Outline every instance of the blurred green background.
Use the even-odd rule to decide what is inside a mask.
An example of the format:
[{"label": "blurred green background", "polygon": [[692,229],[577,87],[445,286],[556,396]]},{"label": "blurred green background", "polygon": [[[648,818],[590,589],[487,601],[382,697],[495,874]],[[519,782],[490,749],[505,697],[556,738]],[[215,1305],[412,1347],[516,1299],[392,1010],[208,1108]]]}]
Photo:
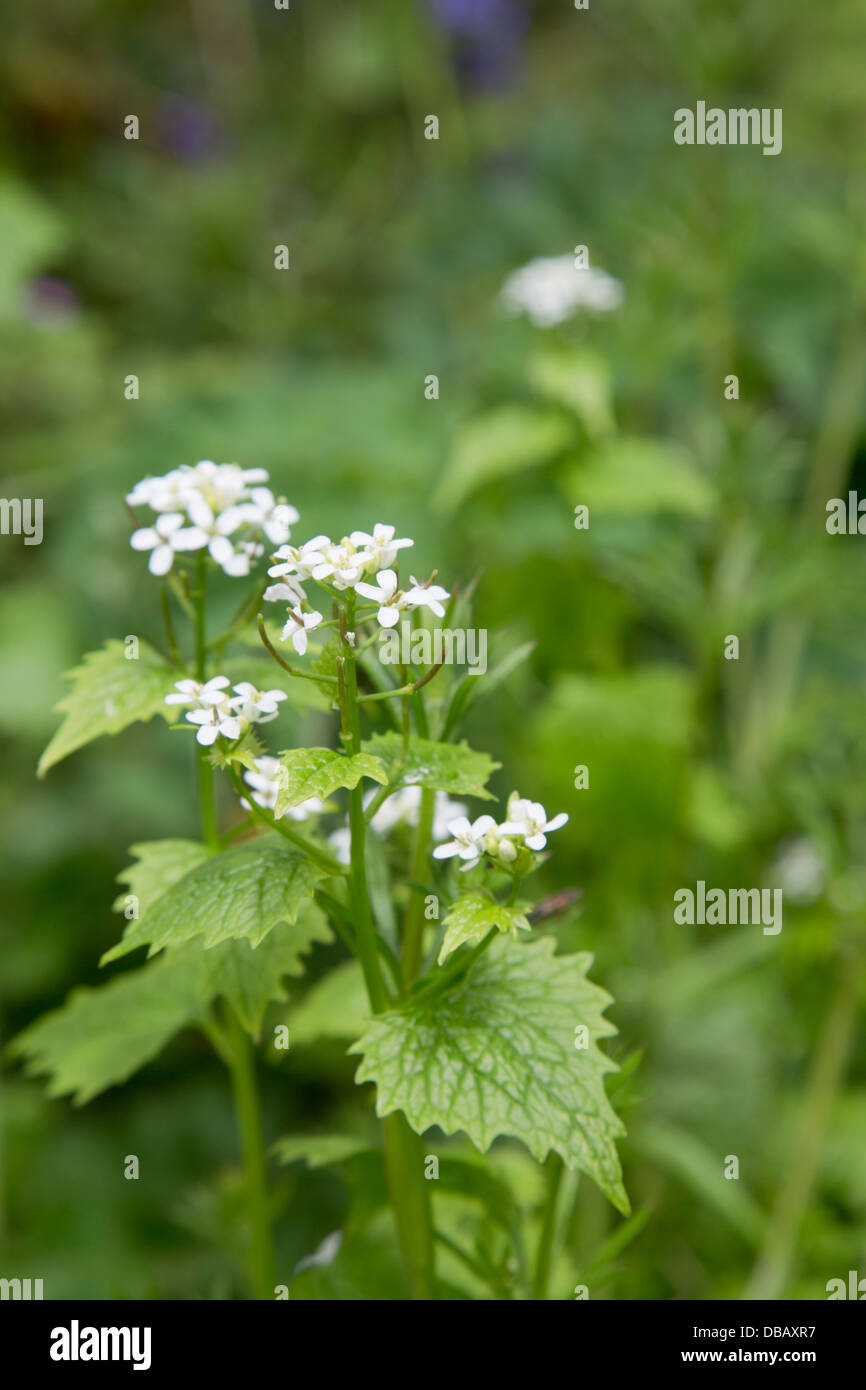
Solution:
[{"label": "blurred green background", "polygon": [[[626,1089],[625,1179],[642,1227],[622,1252],[606,1243],[620,1220],[588,1183],[580,1185],[552,1294],[565,1298],[588,1267],[593,1298],[740,1298],[745,1290],[823,1299],[827,1280],[866,1267],[866,1057],[861,1030],[864,934],[866,570],[860,538],[825,535],[825,501],[866,483],[866,274],[862,4],[641,0],[577,12],[564,0],[330,0],[277,12],[270,0],[46,0],[37,8],[4,6],[0,207],[0,374],[4,497],[44,497],[44,544],[1,538],[0,729],[4,846],[0,1005],[5,1038],[100,974],[96,961],[120,931],[110,909],[130,842],[196,834],[191,768],[161,723],[102,741],[34,780],[66,669],[107,637],[159,636],[156,587],[129,546],[122,496],[139,477],[207,457],[264,468],[303,516],[296,537],[392,522],[417,540],[413,560],[448,586],[479,574],[476,622],[536,649],[469,725],[468,738],[504,763],[497,783],[571,814],[540,886],[584,888],[582,915],[559,930],[563,945],[595,952],[594,976],[615,995],[613,1055],[644,1054]],[[2,1088],[1,1273],[44,1278],[46,1297],[235,1297],[239,1175],[228,1085],[201,1038],[185,1033],[128,1085],[76,1111],[9,1067]],[[264,1075],[267,1137],[370,1122],[342,1039],[299,1046]],[[625,287],[620,309],[546,331],[501,314],[496,295],[511,270],[580,245]],[[364,1174],[280,1169],[280,1262],[290,1269],[338,1227]],[[784,109],[784,149],[675,147],[672,111],[697,102]],[[674,925],[673,892],[702,878],[714,886],[783,887],[784,930]],[[329,1269],[307,1276],[309,1297],[401,1297],[391,1234],[377,1216]],[[511,1174],[530,1213],[539,1199],[535,1165],[503,1145],[490,1161]],[[146,1181],[123,1181],[123,1154],[146,1154]],[[573,507],[591,505],[590,530],[574,530]],[[290,246],[291,270],[273,270],[277,243]],[[740,661],[722,660],[726,635],[739,635]],[[726,1154],[739,1156],[740,1181],[722,1179]],[[123,399],[126,374],[140,376],[140,400]],[[140,118],[138,142],[121,138],[128,113]],[[575,765],[589,766],[590,789],[574,790]],[[429,113],[440,117],[439,141],[422,138]],[[724,399],[727,374],[739,375],[740,400]],[[321,951],[311,966],[319,976],[340,953]],[[439,400],[423,395],[428,374],[439,376]]]}]

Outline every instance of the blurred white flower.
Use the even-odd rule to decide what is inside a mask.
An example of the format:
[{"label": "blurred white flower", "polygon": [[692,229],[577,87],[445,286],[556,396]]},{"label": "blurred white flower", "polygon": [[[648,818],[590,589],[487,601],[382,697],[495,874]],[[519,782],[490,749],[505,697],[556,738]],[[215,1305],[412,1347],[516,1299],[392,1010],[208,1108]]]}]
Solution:
[{"label": "blurred white flower", "polygon": [[769,872],[769,880],[780,887],[785,898],[799,905],[807,905],[817,900],[824,890],[827,872],[827,862],[819,846],[813,841],[804,836],[782,844]]},{"label": "blurred white flower", "polygon": [[620,282],[600,269],[576,266],[571,255],[536,258],[509,276],[502,287],[499,298],[505,309],[514,314],[525,313],[537,327],[548,328],[565,321],[582,308],[597,313],[608,313],[619,307],[625,295]]},{"label": "blurred white flower", "polygon": [[200,549],[208,543],[208,535],[197,526],[184,527],[184,516],[176,511],[158,516],[153,527],[141,528],[133,532],[130,538],[130,546],[137,551],[151,551],[148,567],[152,575],[163,576],[170,571],[176,553]]},{"label": "blurred white flower", "polygon": [[348,827],[341,827],[331,832],[328,838],[335,857],[341,864],[349,864],[351,860],[351,833]]},{"label": "blurred white flower", "polygon": [[297,511],[283,499],[276,500],[269,488],[258,485],[267,482],[268,475],[265,469],[243,469],[234,464],[217,464],[206,459],[192,467],[184,465],[160,477],[143,478],[126,497],[131,507],[146,505],[159,514],[153,526],[135,530],[130,542],[135,550],[152,550],[149,567],[154,574],[163,575],[170,571],[175,551],[208,549],[212,559],[230,576],[248,576],[253,563],[264,553],[264,539],[275,545],[288,541],[291,524],[298,519]]},{"label": "blurred white flower", "polygon": [[[422,788],[416,785],[401,788],[386,799],[371,819],[370,826],[381,835],[386,835],[401,822],[413,826],[417,824],[422,792]],[[463,803],[452,800],[444,792],[436,791],[435,796],[432,834],[435,839],[443,838],[447,833],[448,823],[459,817],[465,817],[467,809]],[[364,804],[368,806],[377,793],[373,790],[365,795]]]}]

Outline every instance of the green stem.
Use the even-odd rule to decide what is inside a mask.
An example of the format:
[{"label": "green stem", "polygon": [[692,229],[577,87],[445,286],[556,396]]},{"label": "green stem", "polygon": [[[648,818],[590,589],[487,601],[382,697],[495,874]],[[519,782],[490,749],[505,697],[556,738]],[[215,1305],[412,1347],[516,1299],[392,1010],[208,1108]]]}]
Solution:
[{"label": "green stem", "polygon": [[822,1027],[809,1075],[791,1163],[770,1218],[762,1247],[743,1297],[752,1300],[776,1300],[781,1297],[795,1253],[799,1231],[808,1203],[820,1158],[826,1130],[839,1088],[842,1083],[854,1033],[859,992],[859,972],[856,959],[844,963]]},{"label": "green stem", "polygon": [[253,817],[272,830],[278,833],[299,849],[312,861],[327,871],[331,876],[346,877],[350,871],[333,856],[308,841],[280,818],[274,818],[270,813],[249,797],[248,792],[235,768],[230,763],[225,769],[238,796],[250,801],[250,807]]},{"label": "green stem", "polygon": [[424,1176],[424,1153],[422,1139],[411,1127],[402,1111],[395,1111],[383,1120],[387,1179],[400,1244],[413,1297],[417,1300],[435,1300],[434,1248],[431,1209],[428,1183]]},{"label": "green stem", "polygon": [[547,1300],[550,1270],[556,1226],[557,1205],[564,1169],[563,1160],[555,1153],[550,1153],[545,1166],[548,1172],[548,1187],[544,1210],[541,1236],[537,1253],[532,1293],[533,1300]]},{"label": "green stem", "polygon": [[230,1050],[229,1067],[243,1144],[246,1193],[250,1225],[249,1260],[255,1299],[273,1300],[276,1282],[265,1154],[253,1048],[251,1041],[232,1009],[227,1006],[225,1011]]},{"label": "green stem", "polygon": [[[213,769],[207,747],[197,744],[198,762],[198,785],[203,839],[210,850],[218,850],[220,845],[215,803]],[[196,576],[196,588],[193,594],[195,654],[196,676],[199,682],[206,682],[207,676],[206,616],[205,611],[206,589],[206,558],[203,550],[197,557]]]},{"label": "green stem", "polygon": [[[353,904],[357,943],[366,985],[372,1008],[377,1014],[389,1006],[389,997],[381,969],[374,925],[367,886],[365,857],[366,825],[363,802],[363,789],[360,782],[350,793],[350,830],[351,834],[350,895]],[[355,659],[350,645],[344,639],[343,646],[346,654],[342,659],[340,689],[343,702],[343,721],[350,752],[353,756],[361,752],[361,737]],[[348,607],[347,622],[351,628],[353,615],[351,603]]]},{"label": "green stem", "polygon": [[[406,915],[402,945],[402,964],[407,983],[411,984],[417,977],[421,962],[424,921],[424,897],[412,888]],[[425,787],[421,794],[418,820],[415,833],[409,877],[415,880],[422,880],[430,850],[435,804],[435,791]]]},{"label": "green stem", "polygon": [[[253,1289],[256,1299],[273,1299],[275,1276],[265,1157],[253,1051],[250,1041],[232,1009],[226,1005],[226,1029],[219,1053],[229,1069],[243,1148],[247,1199],[251,1234],[249,1255]],[[206,747],[199,746],[198,772],[200,808],[203,838],[210,849],[219,850],[220,844],[214,795],[213,770]],[[207,677],[206,607],[206,555],[201,551],[197,563],[197,583],[193,597],[195,625],[195,654],[197,678],[203,682]]]},{"label": "green stem", "polygon": [[[396,1111],[383,1120],[386,1172],[398,1237],[413,1298],[421,1300],[435,1299],[433,1226],[429,1190],[423,1171],[424,1157],[421,1138],[412,1130],[402,1112]],[[366,824],[361,783],[350,793],[351,867],[351,890],[358,947],[372,1012],[381,1013],[390,1003],[381,968],[366,880],[365,857]],[[360,752],[361,737],[355,654],[345,638],[345,631],[354,629],[354,607],[350,599],[342,613],[341,630],[344,652],[339,664],[342,725],[350,754]]]}]

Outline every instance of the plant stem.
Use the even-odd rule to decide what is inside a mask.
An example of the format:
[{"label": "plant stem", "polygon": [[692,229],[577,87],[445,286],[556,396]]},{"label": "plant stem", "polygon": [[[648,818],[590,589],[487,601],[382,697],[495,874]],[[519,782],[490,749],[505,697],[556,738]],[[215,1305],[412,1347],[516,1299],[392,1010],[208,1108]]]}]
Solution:
[{"label": "plant stem", "polygon": [[[266,1166],[253,1050],[249,1039],[233,1010],[226,1004],[226,1030],[223,1036],[223,1047],[217,1050],[230,1071],[236,1111],[243,1145],[247,1200],[251,1234],[249,1255],[253,1290],[257,1299],[272,1299],[274,1295],[275,1273],[267,1185]],[[199,745],[198,771],[199,797],[203,838],[211,850],[219,850],[220,844],[214,795],[213,770],[206,747]],[[197,563],[197,583],[193,597],[195,621],[195,654],[197,678],[203,682],[207,678],[206,607],[206,555],[201,551]]]},{"label": "plant stem", "polygon": [[[417,890],[412,889],[405,920],[402,948],[402,963],[407,984],[411,984],[417,976],[421,964],[424,918],[423,914],[424,898]],[[435,804],[435,791],[424,787],[421,793],[418,820],[415,833],[409,877],[416,880],[422,879],[430,848]]]},{"label": "plant stem", "polygon": [[265,1152],[262,1134],[261,1115],[252,1043],[233,1010],[226,1005],[225,1015],[230,1048],[229,1067],[243,1145],[246,1194],[250,1228],[249,1261],[255,1298],[259,1300],[273,1299],[276,1283]]},{"label": "plant stem", "polygon": [[[214,792],[213,769],[207,748],[203,745],[198,744],[198,787],[203,839],[210,850],[219,849],[219,837]],[[196,676],[199,682],[205,682],[207,674],[206,620],[205,611],[206,587],[206,563],[205,552],[201,551],[197,557],[196,574],[196,588],[193,595]]]},{"label": "plant stem", "polygon": [[755,1300],[774,1300],[781,1298],[795,1252],[799,1230],[808,1202],[820,1158],[826,1130],[839,1087],[842,1082],[854,1032],[859,990],[859,975],[856,959],[844,962],[824,1020],[809,1074],[791,1164],[769,1220],[762,1248],[743,1296]]},{"label": "plant stem", "polygon": [[[251,815],[270,829],[278,833],[299,849],[309,858],[333,876],[346,877],[350,871],[326,851],[311,843],[282,820],[272,816],[265,808],[261,807],[254,801],[250,801]],[[230,763],[225,769],[239,797],[248,798],[248,790],[244,785],[236,769]]]},{"label": "plant stem", "polygon": [[[353,905],[358,949],[370,1002],[375,1013],[388,1007],[389,997],[382,974],[367,886],[365,856],[366,822],[363,803],[363,789],[360,782],[350,793],[350,825],[351,839],[350,894]],[[346,641],[342,643],[348,654],[343,659],[343,679],[340,683],[343,706],[343,720],[350,752],[353,756],[361,751],[360,717],[357,694],[357,678],[354,654]],[[348,622],[351,628],[353,613],[349,604]]]},{"label": "plant stem", "polygon": [[[429,1191],[423,1172],[423,1150],[421,1138],[411,1128],[403,1113],[398,1110],[384,1118],[383,1125],[387,1179],[399,1242],[413,1298],[421,1300],[435,1299],[434,1246]],[[356,938],[372,1012],[380,1013],[391,1003],[382,974],[366,880],[365,857],[366,822],[361,783],[350,794],[351,866],[350,891],[356,926]],[[338,666],[341,676],[339,684],[344,735],[350,754],[360,752],[361,736],[355,653],[345,639],[345,631],[354,629],[354,606],[350,599],[340,617],[344,654]]]},{"label": "plant stem", "polygon": [[558,1154],[552,1152],[548,1157],[546,1166],[548,1173],[548,1189],[545,1203],[541,1236],[537,1253],[532,1295],[534,1300],[546,1300],[556,1225],[557,1203],[565,1165]]},{"label": "plant stem", "polygon": [[428,1184],[423,1174],[424,1156],[422,1138],[411,1128],[402,1111],[395,1111],[383,1120],[387,1178],[401,1248],[413,1297],[417,1300],[432,1300],[436,1298],[435,1289],[433,1233]]}]

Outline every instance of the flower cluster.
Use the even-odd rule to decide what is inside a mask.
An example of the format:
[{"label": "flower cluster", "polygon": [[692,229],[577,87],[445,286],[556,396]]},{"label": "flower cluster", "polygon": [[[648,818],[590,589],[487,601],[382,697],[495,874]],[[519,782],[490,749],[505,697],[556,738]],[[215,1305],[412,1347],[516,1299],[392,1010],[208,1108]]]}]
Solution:
[{"label": "flower cluster", "polygon": [[445,589],[430,582],[422,584],[412,576],[410,589],[402,590],[394,566],[399,551],[414,544],[410,538],[395,538],[393,526],[377,523],[371,533],[356,531],[336,542],[321,534],[299,547],[282,544],[273,557],[276,562],[267,572],[277,581],[264,592],[266,601],[288,601],[288,618],[281,635],[283,641],[290,641],[300,655],[306,651],[308,633],[322,623],[322,613],[309,607],[303,585],[309,579],[338,592],[352,591],[377,605],[379,625],[388,629],[398,622],[400,612],[426,607],[439,617],[444,616],[443,601],[451,597]]},{"label": "flower cluster", "polygon": [[625,295],[621,283],[600,269],[576,266],[570,255],[535,259],[509,276],[500,293],[500,301],[505,309],[514,314],[524,313],[537,327],[550,328],[572,317],[581,308],[597,313],[607,313],[619,307]]},{"label": "flower cluster", "polygon": [[463,862],[460,867],[463,872],[476,866],[484,854],[500,865],[509,865],[515,862],[522,847],[535,852],[545,849],[547,834],[567,823],[568,815],[562,812],[549,821],[544,806],[520,797],[514,792],[509,799],[506,820],[499,825],[491,815],[483,815],[471,823],[466,816],[459,816],[447,824],[447,831],[452,840],[437,846],[433,851],[434,858],[441,859],[459,857]]},{"label": "flower cluster", "polygon": [[177,553],[207,549],[213,560],[231,577],[248,576],[253,563],[264,553],[265,540],[276,546],[287,543],[291,525],[298,520],[298,512],[283,499],[277,499],[266,485],[269,475],[265,469],[243,469],[236,464],[201,461],[193,467],[184,465],[158,477],[148,477],[137,483],[126,499],[130,507],[147,506],[158,515],[152,525],[134,530],[130,542],[133,549],[150,552],[149,569],[156,576],[168,574]]},{"label": "flower cluster", "polygon": [[165,704],[190,706],[185,716],[187,721],[198,726],[196,737],[201,745],[212,745],[220,735],[231,741],[240,738],[251,724],[268,722],[278,715],[278,704],[287,698],[286,693],[280,690],[259,691],[248,682],[241,682],[232,687],[234,694],[229,694],[230,680],[224,676],[216,676],[203,683],[188,678],[176,682],[175,692],[165,697]]}]

